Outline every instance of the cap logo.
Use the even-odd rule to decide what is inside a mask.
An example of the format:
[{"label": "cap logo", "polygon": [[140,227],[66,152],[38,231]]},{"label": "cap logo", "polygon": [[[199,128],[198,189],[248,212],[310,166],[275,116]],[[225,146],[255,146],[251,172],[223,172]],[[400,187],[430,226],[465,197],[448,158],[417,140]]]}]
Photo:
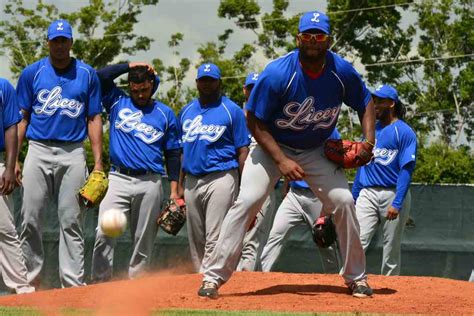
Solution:
[{"label": "cap logo", "polygon": [[313,13],[313,18],[311,20],[312,22],[316,22],[317,23],[321,21],[319,19],[320,13]]},{"label": "cap logo", "polygon": [[376,91],[379,91],[383,86],[384,85],[379,85],[376,89]]},{"label": "cap logo", "polygon": [[205,67],[204,72],[209,72],[212,70],[210,69],[211,65],[210,64],[206,64],[204,65]]},{"label": "cap logo", "polygon": [[63,27],[63,22],[59,22],[57,26],[57,30],[60,31],[64,30]]},{"label": "cap logo", "polygon": [[254,81],[258,80],[259,73],[258,75],[258,73],[254,73],[256,74],[253,74],[252,80],[256,80]]}]

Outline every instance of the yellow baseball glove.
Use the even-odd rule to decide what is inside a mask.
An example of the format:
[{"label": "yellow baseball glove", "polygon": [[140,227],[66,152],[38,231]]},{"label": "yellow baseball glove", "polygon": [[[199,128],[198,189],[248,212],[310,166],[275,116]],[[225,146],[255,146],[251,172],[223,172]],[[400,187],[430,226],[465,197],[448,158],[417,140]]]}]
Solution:
[{"label": "yellow baseball glove", "polygon": [[108,186],[108,180],[106,174],[102,171],[94,170],[89,176],[86,181],[82,188],[80,189],[79,193],[87,207],[97,206],[102,200],[107,192]]}]

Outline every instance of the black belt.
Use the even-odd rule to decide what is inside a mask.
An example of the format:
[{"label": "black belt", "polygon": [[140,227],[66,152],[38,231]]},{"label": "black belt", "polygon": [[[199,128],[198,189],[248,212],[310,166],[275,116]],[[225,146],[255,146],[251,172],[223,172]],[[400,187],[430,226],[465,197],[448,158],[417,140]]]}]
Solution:
[{"label": "black belt", "polygon": [[155,174],[156,172],[148,170],[140,170],[130,169],[122,167],[112,166],[111,169],[111,171],[119,173],[124,175],[131,176],[138,176]]},{"label": "black belt", "polygon": [[292,186],[291,188],[296,190],[307,191],[312,191],[311,188],[301,187],[296,187]]}]

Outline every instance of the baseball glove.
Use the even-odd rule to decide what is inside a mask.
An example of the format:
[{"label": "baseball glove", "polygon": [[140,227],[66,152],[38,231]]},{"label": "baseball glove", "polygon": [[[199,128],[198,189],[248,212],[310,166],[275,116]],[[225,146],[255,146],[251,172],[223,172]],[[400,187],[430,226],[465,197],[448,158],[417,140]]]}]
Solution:
[{"label": "baseball glove", "polygon": [[341,167],[346,169],[355,168],[366,165],[373,157],[372,146],[366,142],[358,142],[346,140],[334,139],[330,139],[325,142],[324,148],[324,152],[327,158],[337,164]]},{"label": "baseball glove", "polygon": [[184,199],[171,199],[166,202],[163,210],[157,221],[158,225],[167,233],[176,236],[184,224],[186,220],[186,207]]},{"label": "baseball glove", "polygon": [[321,216],[314,222],[312,230],[313,240],[319,247],[323,248],[327,248],[333,244],[336,241],[337,237],[335,226],[332,220],[332,216]]},{"label": "baseball glove", "polygon": [[105,195],[107,191],[109,182],[104,171],[94,170],[89,176],[86,181],[82,188],[81,188],[79,192],[80,196],[83,200],[85,205],[88,207],[96,206],[101,202]]}]

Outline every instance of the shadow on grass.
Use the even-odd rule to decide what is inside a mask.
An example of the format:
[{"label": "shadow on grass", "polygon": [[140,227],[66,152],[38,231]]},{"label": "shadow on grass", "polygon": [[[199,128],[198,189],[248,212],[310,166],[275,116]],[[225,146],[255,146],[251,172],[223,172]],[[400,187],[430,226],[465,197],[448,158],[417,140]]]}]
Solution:
[{"label": "shadow on grass", "polygon": [[[288,284],[286,285],[278,285],[269,287],[255,291],[247,292],[243,293],[225,294],[219,295],[222,297],[233,297],[248,296],[273,295],[285,293],[300,295],[318,295],[318,293],[325,293],[329,292],[331,293],[349,295],[350,293],[349,289],[344,286],[322,285],[302,285]],[[393,289],[387,288],[382,288],[378,289],[373,289],[375,295],[391,295],[396,293],[397,291]]]}]

